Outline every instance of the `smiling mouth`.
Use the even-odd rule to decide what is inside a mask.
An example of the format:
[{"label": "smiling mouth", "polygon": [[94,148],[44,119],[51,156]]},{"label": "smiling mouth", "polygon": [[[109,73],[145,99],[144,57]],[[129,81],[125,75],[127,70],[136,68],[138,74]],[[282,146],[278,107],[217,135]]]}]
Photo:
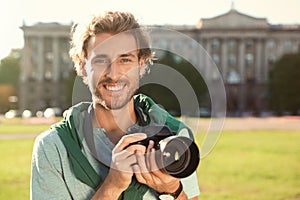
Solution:
[{"label": "smiling mouth", "polygon": [[105,89],[111,92],[118,92],[124,89],[125,85],[125,83],[115,83],[113,84],[105,84],[104,87]]}]

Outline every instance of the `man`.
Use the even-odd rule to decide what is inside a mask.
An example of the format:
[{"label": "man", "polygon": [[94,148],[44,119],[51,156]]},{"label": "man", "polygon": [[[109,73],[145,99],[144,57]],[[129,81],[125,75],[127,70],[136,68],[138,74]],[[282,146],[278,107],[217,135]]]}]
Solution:
[{"label": "man", "polygon": [[191,135],[189,130],[185,125],[173,118],[165,111],[160,108],[148,97],[144,95],[135,95],[140,79],[145,73],[152,58],[152,53],[149,47],[149,41],[132,14],[121,12],[108,12],[101,16],[96,16],[85,26],[76,26],[72,32],[72,44],[70,52],[78,75],[83,77],[83,81],[87,84],[92,95],[92,103],[83,102],[70,108],[63,121],[54,125],[50,130],[43,133],[36,139],[32,157],[31,199],[145,199],[198,199],[199,189],[197,182],[197,177],[195,173],[189,177],[181,179],[169,175],[158,168],[155,159],[154,142],[150,141],[147,147],[138,144],[130,145],[132,143],[145,139],[148,135],[138,131],[140,127],[152,124],[164,124],[168,125],[177,132],[185,132]]}]

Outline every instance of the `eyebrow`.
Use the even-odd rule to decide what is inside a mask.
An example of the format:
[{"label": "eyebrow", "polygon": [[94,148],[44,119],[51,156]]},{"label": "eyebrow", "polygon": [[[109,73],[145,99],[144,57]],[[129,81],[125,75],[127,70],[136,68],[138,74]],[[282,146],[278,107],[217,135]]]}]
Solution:
[{"label": "eyebrow", "polygon": [[126,53],[125,54],[121,54],[117,57],[138,57],[132,53]]},{"label": "eyebrow", "polygon": [[[138,56],[134,54],[129,52],[130,53],[126,53],[118,55],[117,57],[128,57],[137,58]],[[91,59],[93,60],[99,58],[108,58],[110,57],[106,54],[97,54]]]},{"label": "eyebrow", "polygon": [[99,58],[105,58],[109,57],[105,54],[99,54],[95,55],[92,59]]}]

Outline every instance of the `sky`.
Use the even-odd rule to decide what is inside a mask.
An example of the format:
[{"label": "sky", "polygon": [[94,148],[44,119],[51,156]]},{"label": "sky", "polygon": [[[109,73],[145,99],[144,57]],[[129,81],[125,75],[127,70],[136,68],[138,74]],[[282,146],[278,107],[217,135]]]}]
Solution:
[{"label": "sky", "polygon": [[24,43],[23,38],[23,33],[20,28],[23,24],[32,25],[38,22],[58,22],[64,24],[81,21],[91,14],[99,13],[110,10],[128,11],[133,13],[141,24],[150,25],[162,25],[166,24],[181,25],[196,25],[199,19],[213,17],[225,13],[230,10],[232,4],[240,12],[247,14],[254,17],[258,17],[267,18],[268,22],[272,24],[300,24],[300,0],[207,0],[50,0],[46,1],[42,0],[4,0],[0,2],[1,13],[0,11],[0,59],[6,57],[12,48],[22,48]]}]

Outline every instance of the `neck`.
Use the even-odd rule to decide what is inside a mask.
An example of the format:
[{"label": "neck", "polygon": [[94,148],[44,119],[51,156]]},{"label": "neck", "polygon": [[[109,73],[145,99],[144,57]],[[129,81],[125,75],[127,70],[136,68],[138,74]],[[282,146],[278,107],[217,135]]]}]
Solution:
[{"label": "neck", "polygon": [[134,103],[132,98],[128,104],[120,109],[116,110],[113,110],[107,109],[100,105],[94,103],[94,108],[95,112],[94,121],[93,120],[94,127],[99,127],[104,128],[108,135],[111,141],[115,144],[117,143],[126,132],[127,128],[131,126],[136,123],[137,119],[134,109]]}]

